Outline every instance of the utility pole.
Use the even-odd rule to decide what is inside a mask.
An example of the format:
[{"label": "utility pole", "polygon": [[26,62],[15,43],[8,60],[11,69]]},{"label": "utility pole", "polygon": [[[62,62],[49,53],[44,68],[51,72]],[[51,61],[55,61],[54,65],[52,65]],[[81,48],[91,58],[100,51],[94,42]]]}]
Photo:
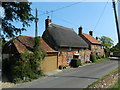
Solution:
[{"label": "utility pole", "polygon": [[[1,36],[2,26],[2,15],[0,15],[0,38],[1,40]],[[2,7],[2,2],[0,0],[0,7]],[[0,11],[0,14],[2,14],[2,11]]]},{"label": "utility pole", "polygon": [[114,11],[116,23],[116,25],[118,36],[118,43],[120,43],[120,32],[118,20],[116,9],[116,7],[115,0],[112,0],[113,4]]},{"label": "utility pole", "polygon": [[36,7],[36,13],[35,26],[35,37],[39,36],[38,35],[38,9]]}]

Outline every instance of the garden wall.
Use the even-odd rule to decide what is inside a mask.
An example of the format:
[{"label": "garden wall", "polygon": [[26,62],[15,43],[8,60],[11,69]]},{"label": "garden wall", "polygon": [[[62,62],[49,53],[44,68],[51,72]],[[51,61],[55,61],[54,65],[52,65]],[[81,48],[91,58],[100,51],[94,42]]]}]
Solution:
[{"label": "garden wall", "polygon": [[119,76],[120,78],[120,68],[119,70],[114,72],[107,76],[103,79],[98,82],[92,86],[88,88],[110,88],[117,80]]},{"label": "garden wall", "polygon": [[49,57],[45,57],[43,61],[41,61],[41,69],[45,72],[47,72],[52,71],[57,69],[57,56],[47,56]]}]

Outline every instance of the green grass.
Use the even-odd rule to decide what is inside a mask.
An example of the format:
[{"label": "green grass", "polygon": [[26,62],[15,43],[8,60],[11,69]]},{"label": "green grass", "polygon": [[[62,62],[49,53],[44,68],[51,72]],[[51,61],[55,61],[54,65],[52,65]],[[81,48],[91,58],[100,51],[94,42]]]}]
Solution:
[{"label": "green grass", "polygon": [[[99,81],[104,79],[104,78],[108,76],[114,72],[119,70],[120,68],[120,67],[119,67],[115,69],[109,73],[99,79],[86,87],[87,88],[88,88],[94,85],[99,82]],[[116,83],[116,87],[118,84],[118,83]],[[119,82],[119,87],[120,87],[120,83]]]},{"label": "green grass", "polygon": [[105,61],[112,59],[113,58],[104,58],[100,59],[95,60],[94,64],[95,63],[99,63]]},{"label": "green grass", "polygon": [[110,88],[119,88],[120,90],[120,78],[118,78],[117,82]]}]

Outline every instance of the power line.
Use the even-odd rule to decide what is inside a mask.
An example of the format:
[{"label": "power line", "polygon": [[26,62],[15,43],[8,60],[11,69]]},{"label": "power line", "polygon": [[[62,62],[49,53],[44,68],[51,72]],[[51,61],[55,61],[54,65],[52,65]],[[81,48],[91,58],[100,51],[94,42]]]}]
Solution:
[{"label": "power line", "polygon": [[103,9],[97,22],[93,30],[95,30],[99,23],[102,17],[107,6],[109,0],[108,0]]},{"label": "power line", "polygon": [[57,8],[57,9],[45,12],[44,13],[39,15],[39,16],[51,13],[64,9],[72,6],[78,4],[82,2],[76,2],[78,3],[74,3],[63,7]]},{"label": "power line", "polygon": [[60,10],[65,8],[70,7],[77,4],[82,3],[80,2],[76,2],[78,3],[74,3],[70,5],[66,6],[53,10],[53,12]]},{"label": "power line", "polygon": [[69,23],[70,24],[78,27],[78,25],[69,21],[62,18],[61,18],[54,16],[56,18],[66,23]]}]

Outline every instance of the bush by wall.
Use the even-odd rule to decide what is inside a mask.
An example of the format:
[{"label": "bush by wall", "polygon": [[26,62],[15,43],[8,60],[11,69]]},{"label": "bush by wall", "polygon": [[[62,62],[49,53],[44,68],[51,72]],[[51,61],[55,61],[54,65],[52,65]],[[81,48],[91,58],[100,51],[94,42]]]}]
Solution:
[{"label": "bush by wall", "polygon": [[96,58],[96,57],[92,52],[90,55],[90,61],[95,62]]},{"label": "bush by wall", "polygon": [[101,59],[103,57],[99,55],[98,56],[97,54],[96,59]]},{"label": "bush by wall", "polygon": [[25,52],[27,53],[21,54],[17,57],[11,56],[13,57],[8,58],[10,59],[8,60],[9,59],[3,60],[3,70],[5,75],[6,73],[7,78],[12,82],[14,83],[27,81],[31,81],[32,79],[36,79],[43,75],[43,73],[41,69],[39,67],[40,61],[32,58],[35,58],[33,53],[30,53],[32,54]]},{"label": "bush by wall", "polygon": [[81,60],[79,59],[72,59],[70,63],[70,66],[73,67],[77,67],[81,65]]}]

